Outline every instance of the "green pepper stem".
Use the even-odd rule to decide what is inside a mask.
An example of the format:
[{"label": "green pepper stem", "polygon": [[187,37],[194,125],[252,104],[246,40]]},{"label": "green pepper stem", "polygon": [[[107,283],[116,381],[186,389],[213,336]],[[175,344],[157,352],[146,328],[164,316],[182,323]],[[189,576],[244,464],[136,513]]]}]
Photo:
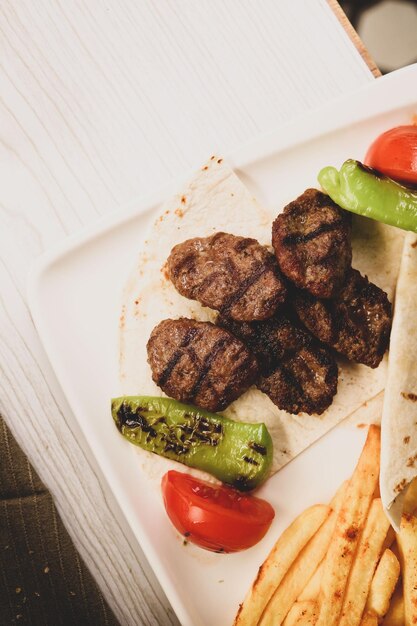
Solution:
[{"label": "green pepper stem", "polygon": [[417,192],[363,165],[358,161],[349,159],[343,164],[339,172],[333,167],[325,167],[319,172],[318,180],[323,189],[340,207],[351,212],[406,230],[417,232]]}]

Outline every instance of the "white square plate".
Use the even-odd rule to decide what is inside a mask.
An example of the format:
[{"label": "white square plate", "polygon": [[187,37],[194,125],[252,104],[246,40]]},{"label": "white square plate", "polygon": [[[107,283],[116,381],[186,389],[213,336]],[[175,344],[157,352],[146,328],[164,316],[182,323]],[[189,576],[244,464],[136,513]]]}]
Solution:
[{"label": "white square plate", "polygon": [[[165,471],[174,465],[168,461],[154,462],[156,457],[130,446],[117,432],[110,415],[110,398],[118,394],[118,324],[122,288],[136,258],[149,220],[164,200],[181,188],[182,180],[152,198],[134,203],[122,214],[78,238],[73,238],[41,259],[30,279],[29,300],[33,318],[52,365],[77,421],[121,508],[182,623],[189,626],[215,626],[231,624],[238,605],[275,540],[295,516],[310,504],[329,501],[339,485],[352,471],[364,440],[364,431],[342,424],[290,463],[263,486],[259,494],[271,502],[277,512],[274,522],[264,541],[248,551],[232,555],[211,554],[182,542],[165,515],[159,488],[161,462]],[[316,174],[325,165],[340,166],[346,158],[362,158],[371,141],[382,131],[396,125],[408,123],[417,111],[417,69],[415,65],[380,79],[342,100],[244,148],[227,159],[262,205],[279,207],[285,198],[297,196],[309,186],[317,186]]]}]

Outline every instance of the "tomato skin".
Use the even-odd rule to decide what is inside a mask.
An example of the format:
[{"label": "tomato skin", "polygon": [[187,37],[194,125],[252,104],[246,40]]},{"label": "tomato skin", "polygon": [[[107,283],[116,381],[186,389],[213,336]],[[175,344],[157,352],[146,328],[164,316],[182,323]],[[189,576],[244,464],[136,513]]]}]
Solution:
[{"label": "tomato skin", "polygon": [[413,185],[417,184],[417,125],[404,125],[389,130],[381,134],[371,145],[365,157],[365,164],[400,182]]},{"label": "tomato skin", "polygon": [[163,476],[161,485],[165,507],[169,518],[177,530],[191,542],[208,550],[227,553],[244,550],[258,543],[267,532],[275,515],[273,508],[268,502],[259,498],[239,492],[229,487],[214,485],[172,469]]}]

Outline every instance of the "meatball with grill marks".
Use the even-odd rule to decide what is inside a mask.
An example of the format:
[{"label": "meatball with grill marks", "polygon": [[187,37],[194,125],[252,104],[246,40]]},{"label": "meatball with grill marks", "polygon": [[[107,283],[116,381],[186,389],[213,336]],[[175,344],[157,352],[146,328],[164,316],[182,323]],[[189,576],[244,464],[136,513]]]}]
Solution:
[{"label": "meatball with grill marks", "polygon": [[201,322],[185,318],[176,320],[168,319],[161,322],[154,328],[147,344],[148,361],[150,365],[154,382],[168,395],[180,401],[191,403],[212,411],[221,411],[236,399],[254,383],[258,375],[258,366],[255,358],[242,342],[229,332],[209,322]]},{"label": "meatball with grill marks", "polygon": [[285,299],[286,290],[274,256],[254,239],[240,237],[221,232],[208,237],[190,239],[174,247],[168,259],[168,270],[170,278],[179,293],[204,305],[240,321],[260,320],[270,318]]},{"label": "meatball with grill marks", "polygon": [[241,340],[257,358],[258,364],[262,374],[267,374],[272,370],[277,362],[292,354],[305,344],[307,337],[311,338],[306,332],[297,328],[287,319],[281,316],[260,322],[237,322],[227,317],[219,315],[216,322],[221,327],[226,329]]},{"label": "meatball with grill marks", "polygon": [[335,300],[320,300],[305,292],[300,291],[294,294],[293,305],[297,314],[302,322],[312,334],[344,356],[353,361],[364,364],[375,369],[379,364],[388,346],[392,319],[392,309],[386,293],[363,276],[357,270],[351,269],[341,292]]},{"label": "meatball with grill marks", "polygon": [[352,259],[352,252],[350,239],[351,229],[350,215],[339,207],[325,194],[315,189],[307,189],[302,195],[285,207],[283,212],[275,219],[272,229],[272,243],[279,266],[283,274],[298,287],[306,290],[319,298],[331,298],[336,296],[343,284]]},{"label": "meatball with grill marks", "polygon": [[337,390],[338,372],[336,362],[328,349],[312,338],[310,334],[294,325],[291,321],[283,317],[279,319],[275,318],[263,322],[241,323],[219,316],[217,323],[226,328],[245,343],[256,356],[262,374],[256,383],[258,388],[269,396],[272,401],[281,409],[294,414],[302,412],[320,414],[329,407]]}]

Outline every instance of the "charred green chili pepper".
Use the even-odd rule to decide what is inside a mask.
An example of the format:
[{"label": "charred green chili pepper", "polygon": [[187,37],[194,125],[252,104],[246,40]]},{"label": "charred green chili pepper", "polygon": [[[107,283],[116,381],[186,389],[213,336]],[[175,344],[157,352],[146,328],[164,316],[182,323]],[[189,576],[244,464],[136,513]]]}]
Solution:
[{"label": "charred green chili pepper", "polygon": [[334,167],[326,167],[321,170],[318,176],[318,180],[325,192],[341,207],[349,211],[407,230],[417,232],[417,190],[413,190],[354,160],[347,160],[342,166],[339,173]]},{"label": "charred green chili pepper", "polygon": [[141,396],[126,396],[112,399],[112,416],[121,434],[132,443],[152,452],[192,467],[206,471],[225,483],[229,484],[243,491],[255,488],[267,478],[271,466],[273,445],[271,437],[265,425],[261,423],[255,424],[237,422],[223,416],[216,414],[166,398]]}]

